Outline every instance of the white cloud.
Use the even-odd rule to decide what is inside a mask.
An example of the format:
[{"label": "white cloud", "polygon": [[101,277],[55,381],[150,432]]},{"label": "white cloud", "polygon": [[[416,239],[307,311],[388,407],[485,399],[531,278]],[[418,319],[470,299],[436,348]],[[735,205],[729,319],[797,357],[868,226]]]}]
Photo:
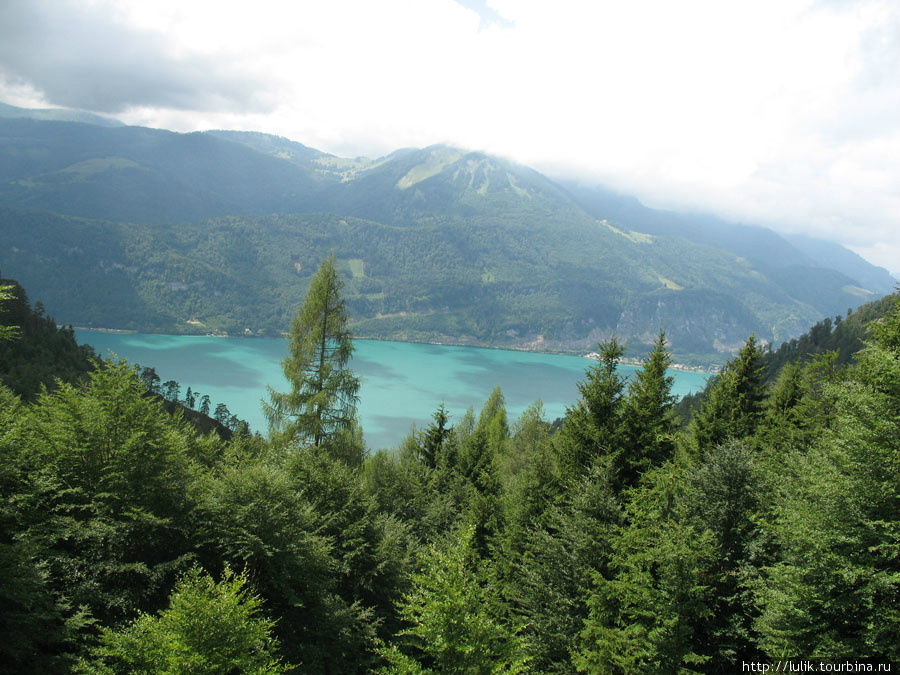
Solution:
[{"label": "white cloud", "polygon": [[[633,193],[652,205],[712,209],[727,216],[832,238],[845,243],[896,273],[900,272],[898,210],[900,113],[900,12],[892,0],[827,3],[810,0],[760,0],[738,4],[710,0],[610,2],[490,0],[483,6],[473,0],[336,0],[326,3],[176,1],[96,0],[78,3],[32,3],[27,25],[13,21],[23,12],[0,11],[0,21],[16,39],[0,52],[0,98],[43,96],[43,104],[69,104],[74,99],[116,110],[128,122],[185,130],[208,128],[259,129],[340,154],[378,154],[403,146],[448,142],[498,153],[538,167],[555,165]],[[115,84],[85,94],[70,83],[92,81]],[[86,37],[70,36],[63,27],[77,23]]]}]

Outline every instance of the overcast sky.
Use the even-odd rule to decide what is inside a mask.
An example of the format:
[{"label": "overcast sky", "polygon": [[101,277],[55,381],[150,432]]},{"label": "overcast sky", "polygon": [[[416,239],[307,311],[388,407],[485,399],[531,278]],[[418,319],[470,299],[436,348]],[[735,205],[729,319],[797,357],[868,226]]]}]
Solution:
[{"label": "overcast sky", "polygon": [[635,195],[650,206],[704,210],[738,220],[840,241],[900,277],[900,3],[895,0],[628,0],[333,0],[313,2],[186,0],[3,0],[0,4],[0,101],[28,107],[71,107],[112,115],[126,122],[183,131],[214,128],[250,129],[275,133],[334,154],[375,156],[402,147],[444,142],[503,155],[554,175],[575,176]]}]

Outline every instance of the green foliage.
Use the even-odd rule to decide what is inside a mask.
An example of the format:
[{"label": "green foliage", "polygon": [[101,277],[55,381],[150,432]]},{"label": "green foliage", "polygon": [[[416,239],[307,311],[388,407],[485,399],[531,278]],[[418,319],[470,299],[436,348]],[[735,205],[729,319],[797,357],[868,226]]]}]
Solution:
[{"label": "green foliage", "polygon": [[421,460],[429,469],[433,469],[437,466],[438,458],[442,455],[445,444],[450,434],[450,430],[448,426],[448,416],[444,405],[442,402],[439,407],[433,415],[434,422],[425,430],[420,449],[418,450]]},{"label": "green foliage", "polygon": [[0,285],[0,379],[16,393],[28,399],[36,398],[42,387],[53,388],[58,380],[75,383],[92,369],[93,350],[88,346],[79,346],[76,342],[71,327],[58,328],[52,318],[45,316],[40,302],[33,311],[22,287],[15,283],[8,285]]},{"label": "green foliage", "polygon": [[808,450],[791,454],[785,463],[787,470],[780,482],[769,527],[779,548],[779,560],[766,567],[758,593],[763,610],[757,625],[765,651],[787,655],[812,654],[824,656],[851,654],[885,660],[900,658],[900,615],[897,611],[900,573],[898,550],[900,523],[898,471],[900,399],[900,305],[892,313],[871,326],[872,338],[858,355],[856,364],[845,381],[825,383],[825,400],[834,399],[834,423],[821,430]]},{"label": "green foliage", "polygon": [[153,608],[164,596],[165,586],[191,556],[185,528],[187,514],[191,507],[189,492],[196,460],[209,452],[186,426],[161,412],[160,406],[144,396],[145,391],[133,368],[120,363],[93,370],[83,390],[62,384],[55,393],[43,395],[25,417],[20,462],[29,469],[29,484],[23,486],[29,495],[28,520],[23,523],[27,537],[41,542],[45,549],[47,569],[54,583],[65,587],[72,606],[86,606],[102,622],[118,621],[138,609]]},{"label": "green foliage", "polygon": [[278,624],[279,635],[291,654],[295,647],[313,643],[320,634],[290,633],[308,627],[314,631],[331,616],[334,602],[329,541],[316,533],[318,520],[312,508],[300,498],[288,474],[262,459],[235,457],[203,481],[198,516],[201,523],[198,534],[204,544],[206,563],[214,570],[219,560],[248,571],[255,580],[257,588],[273,610],[288,620]]},{"label": "green foliage", "polygon": [[736,662],[753,660],[762,656],[754,644],[753,623],[757,615],[753,591],[763,550],[757,522],[764,485],[746,444],[735,443],[714,448],[693,464],[669,462],[645,472],[639,485],[629,492],[623,524],[612,534],[608,567],[594,573],[594,588],[587,603],[591,611],[583,627],[581,649],[574,660],[580,669],[592,672],[730,672]]},{"label": "green foliage", "polygon": [[771,381],[780,370],[788,363],[800,364],[819,354],[827,352],[837,352],[836,365],[845,365],[850,363],[857,352],[863,348],[869,324],[890,313],[896,301],[896,293],[864,305],[854,312],[847,311],[846,316],[836,315],[833,320],[829,316],[817,323],[806,333],[781,345],[776,351],[765,353],[764,358],[766,366],[767,380]]},{"label": "green foliage", "polygon": [[613,461],[617,485],[624,487],[634,486],[642,474],[653,466],[658,466],[673,456],[675,450],[677,426],[673,411],[675,398],[671,393],[673,378],[665,373],[673,361],[666,348],[666,337],[661,333],[640,370],[629,383],[622,413],[621,449]]},{"label": "green foliage", "polygon": [[461,531],[456,542],[446,551],[431,546],[424,559],[422,571],[412,574],[413,589],[400,601],[400,616],[409,626],[399,632],[394,643],[380,648],[378,653],[390,664],[380,671],[386,673],[526,673],[525,645],[519,636],[490,612],[492,590],[484,581],[485,572],[478,570],[477,557],[472,549],[473,528],[466,528]]},{"label": "green foliage", "polygon": [[[0,384],[0,670],[55,672],[276,672],[294,667],[305,672],[732,672],[735,663],[785,657],[854,656],[886,661],[900,659],[900,514],[897,497],[900,492],[900,307],[870,325],[870,337],[849,368],[833,350],[785,366],[766,389],[760,349],[752,337],[713,384],[687,435],[675,427],[665,339],[661,334],[638,374],[627,384],[615,370],[623,350],[615,341],[602,346],[603,360],[588,371],[579,399],[555,434],[538,402],[510,426],[501,390],[495,388],[482,409],[451,421],[441,405],[425,430],[412,430],[398,448],[367,454],[354,419],[320,443],[297,444],[296,437],[198,436],[182,408],[151,390],[179,397],[178,382],[161,383],[152,368],[94,363],[87,374],[25,398]],[[70,340],[41,317],[30,354],[53,363],[51,345]],[[236,425],[223,403],[218,416]],[[28,308],[21,294],[12,306]]]},{"label": "green foliage", "polygon": [[564,475],[572,477],[581,475],[600,457],[614,455],[619,449],[622,419],[622,398],[626,383],[616,369],[624,349],[614,338],[611,342],[600,344],[601,363],[588,369],[585,381],[578,384],[581,396],[575,408],[567,409],[566,417],[555,446]]},{"label": "green foliage", "polygon": [[21,457],[22,423],[25,412],[24,405],[5,387],[0,384],[0,492],[5,497],[0,504],[0,615],[0,659],[2,672],[23,672],[29,669],[43,671],[61,670],[67,663],[65,652],[69,650],[79,628],[84,628],[85,617],[54,592],[47,566],[43,559],[47,552],[40,540],[23,535],[24,524],[34,516],[30,512],[31,492],[38,482],[31,479]]},{"label": "green foliage", "polygon": [[290,456],[286,468],[304,500],[313,505],[321,520],[319,532],[332,540],[332,557],[336,560],[338,587],[341,596],[350,604],[354,603],[366,608],[377,608],[382,618],[390,619],[395,592],[403,583],[401,577],[409,563],[403,549],[409,545],[405,529],[392,518],[378,515],[376,503],[364,490],[356,469],[326,453],[311,450]]},{"label": "green foliage", "polygon": [[281,673],[287,670],[278,655],[278,641],[272,635],[274,622],[262,616],[262,601],[248,591],[249,581],[246,573],[235,574],[227,567],[219,583],[195,566],[178,581],[170,597],[169,606],[155,615],[144,614],[120,630],[103,630],[100,644],[92,650],[90,663],[81,663],[80,671],[95,673],[223,673],[230,672],[253,673]]},{"label": "green foliage", "polygon": [[708,388],[701,408],[691,421],[689,431],[695,448],[705,451],[728,440],[744,438],[753,434],[762,415],[765,391],[763,386],[764,370],[761,351],[755,336],[751,336],[734,358],[730,360]]},{"label": "green foliage", "polygon": [[562,490],[559,472],[551,449],[549,424],[543,419],[542,403],[538,401],[527,409],[516,423],[511,437],[504,451],[497,459],[498,473],[501,484],[500,507],[504,524],[500,543],[501,551],[498,561],[498,567],[505,576],[513,576],[512,566],[522,553],[533,528],[539,524],[545,511],[551,506]]},{"label": "green foliage", "polygon": [[351,427],[354,421],[359,381],[347,367],[353,351],[351,336],[347,328],[347,310],[341,295],[342,282],[335,269],[335,260],[333,254],[324,261],[312,281],[304,303],[292,322],[289,338],[289,355],[281,362],[285,375],[291,385],[291,392],[279,393],[269,388],[270,403],[264,407],[272,431],[299,442],[310,442],[317,447],[334,439],[340,433]]},{"label": "green foliage", "polygon": [[718,447],[707,454],[686,472],[683,496],[677,507],[678,518],[696,531],[707,534],[714,554],[703,574],[708,581],[710,594],[709,615],[691,638],[696,650],[705,649],[710,658],[706,667],[711,672],[729,672],[735,663],[758,660],[762,655],[755,642],[753,623],[758,614],[753,592],[758,579],[758,569],[769,561],[766,539],[759,526],[768,486],[763,472],[747,442],[735,442]]},{"label": "green foliage", "polygon": [[110,625],[161,606],[176,575],[190,564],[192,546],[189,535],[190,488],[200,461],[208,461],[217,452],[217,440],[198,438],[184,423],[169,416],[146,392],[134,369],[120,363],[95,368],[79,388],[62,382],[54,392],[42,394],[34,403],[21,404],[3,389],[0,449],[5,469],[0,559],[11,567],[0,592],[8,601],[2,613],[2,622],[16,625],[10,634],[30,628],[31,638],[9,644],[12,662],[66,663],[95,624]]},{"label": "green foliage", "polygon": [[590,612],[581,634],[582,648],[572,659],[579,670],[589,672],[689,672],[707,662],[710,656],[692,640],[712,612],[713,600],[704,571],[712,567],[714,555],[711,537],[674,516],[673,506],[680,489],[678,470],[670,464],[650,471],[633,495],[626,511],[627,525],[621,528],[612,539],[612,552],[608,573],[594,573],[595,588],[588,602]]},{"label": "green foliage", "polygon": [[[18,332],[18,326],[8,324],[4,321],[0,326],[0,343],[10,340],[17,336]],[[15,297],[13,293],[14,287],[11,285],[0,285],[0,303],[4,303],[11,301]],[[4,309],[3,314],[9,311]],[[0,304],[0,308],[4,307]]]},{"label": "green foliage", "polygon": [[[524,625],[523,633],[536,670],[540,672],[572,672],[571,652],[588,614],[587,601],[594,573],[606,570],[610,555],[610,540],[615,527],[621,523],[621,510],[605,471],[595,467],[582,477],[560,485],[552,476],[541,486],[550,503],[526,526],[519,542],[514,539],[509,555],[502,563],[510,568],[505,577],[504,595],[514,616],[520,617]],[[555,499],[551,497],[554,486],[559,492]]]},{"label": "green foliage", "polygon": [[473,432],[461,445],[458,456],[458,464],[455,468],[466,481],[467,491],[467,503],[464,509],[464,522],[474,528],[472,545],[482,556],[487,557],[489,546],[501,528],[501,513],[498,502],[501,487],[498,472],[498,459],[503,453],[507,443],[509,432],[503,395],[499,386],[492,391],[481,412]]}]

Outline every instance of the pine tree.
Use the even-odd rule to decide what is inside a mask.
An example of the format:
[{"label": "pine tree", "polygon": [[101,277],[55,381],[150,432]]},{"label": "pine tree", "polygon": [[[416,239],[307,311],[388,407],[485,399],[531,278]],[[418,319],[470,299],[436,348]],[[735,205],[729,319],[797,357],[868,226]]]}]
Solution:
[{"label": "pine tree", "polygon": [[219,402],[216,407],[214,414],[214,419],[222,425],[226,425],[230,415],[229,411],[226,404]]},{"label": "pine tree", "polygon": [[310,443],[317,447],[332,439],[340,432],[350,427],[355,419],[359,381],[347,366],[353,351],[345,303],[341,296],[342,281],[334,266],[335,260],[333,254],[325,260],[312,280],[304,303],[292,321],[289,339],[289,354],[282,362],[284,373],[291,386],[291,392],[281,393],[269,388],[270,403],[265,404],[265,412],[272,430],[281,432],[288,438]]},{"label": "pine tree", "polygon": [[418,454],[422,462],[430,469],[434,469],[452,429],[448,425],[448,415],[445,407],[442,402],[433,415],[434,421],[425,431],[418,447]]},{"label": "pine tree", "polygon": [[870,325],[871,337],[844,381],[825,382],[820,405],[835,409],[825,428],[817,428],[810,448],[791,454],[774,492],[773,512],[768,526],[781,553],[781,561],[764,570],[766,584],[759,589],[760,616],[756,624],[764,651],[788,657],[801,654],[842,655],[893,661],[900,659],[900,546],[900,473],[897,468],[900,455],[900,301],[892,314]]},{"label": "pine tree", "polygon": [[581,635],[581,649],[573,654],[573,662],[579,670],[589,672],[632,673],[691,672],[709,660],[708,645],[696,644],[694,637],[713,613],[715,597],[708,585],[710,569],[714,568],[715,550],[711,534],[687,523],[677,512],[680,493],[685,489],[682,471],[673,461],[646,472],[637,488],[629,493],[631,498],[626,508],[625,523],[610,539],[612,551],[607,573],[594,573],[594,587],[587,602],[589,610]]}]

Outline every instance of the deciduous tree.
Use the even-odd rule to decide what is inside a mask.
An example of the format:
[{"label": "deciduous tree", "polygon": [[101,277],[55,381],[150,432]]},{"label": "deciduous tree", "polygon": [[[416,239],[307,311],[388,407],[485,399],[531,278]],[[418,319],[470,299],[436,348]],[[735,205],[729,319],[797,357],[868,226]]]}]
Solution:
[{"label": "deciduous tree", "polygon": [[292,321],[289,338],[289,354],[282,362],[284,373],[291,386],[290,392],[277,392],[269,387],[270,402],[265,405],[265,412],[271,428],[301,442],[310,442],[317,447],[332,439],[340,432],[350,427],[355,419],[359,381],[350,370],[348,365],[353,349],[345,302],[341,296],[342,281],[334,266],[335,260],[333,254],[325,260],[312,280],[304,303]]}]

